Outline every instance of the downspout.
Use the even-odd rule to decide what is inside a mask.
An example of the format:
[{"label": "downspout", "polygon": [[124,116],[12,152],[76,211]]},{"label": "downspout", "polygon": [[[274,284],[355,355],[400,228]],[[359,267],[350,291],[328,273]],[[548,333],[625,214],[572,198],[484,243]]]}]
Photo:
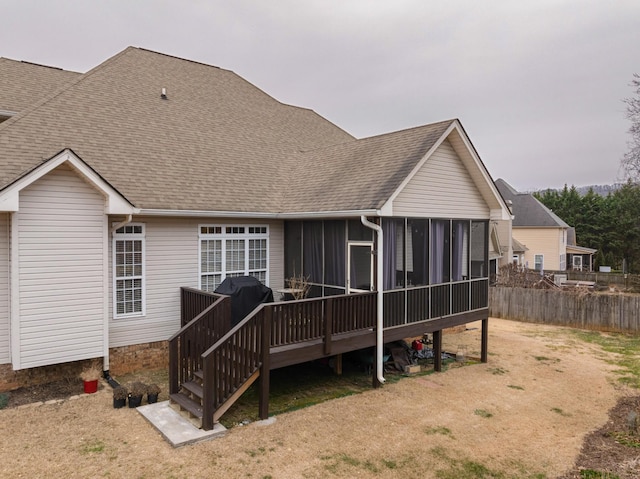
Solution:
[{"label": "downspout", "polygon": [[115,225],[110,229],[110,233],[112,233],[116,231],[118,229],[122,227],[131,222],[132,222],[132,214],[128,214],[125,220]]},{"label": "downspout", "polygon": [[385,379],[383,373],[383,356],[384,350],[383,323],[383,274],[383,231],[381,226],[369,221],[363,214],[360,218],[363,225],[376,231],[377,235],[377,259],[376,264],[377,274],[377,307],[376,330],[376,371],[377,379],[380,384],[385,384]]},{"label": "downspout", "polygon": [[[109,383],[112,388],[118,387],[119,386],[118,382],[111,377],[109,368],[110,368],[109,364],[108,347],[107,350],[107,355],[103,359],[103,376],[105,380]],[[126,219],[110,228],[110,236],[116,231],[120,228],[131,222],[133,218],[133,214],[128,214]],[[108,326],[107,324],[105,334],[108,342]]]}]

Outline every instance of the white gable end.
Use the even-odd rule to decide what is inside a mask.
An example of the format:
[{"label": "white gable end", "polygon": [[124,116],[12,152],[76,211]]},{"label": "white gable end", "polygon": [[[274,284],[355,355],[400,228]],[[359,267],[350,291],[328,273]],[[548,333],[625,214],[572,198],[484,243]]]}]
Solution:
[{"label": "white gable end", "polygon": [[103,209],[106,214],[131,214],[140,212],[85,163],[81,160],[71,151],[67,149],[58,154],[10,185],[0,192],[0,211],[20,211],[20,192],[25,188],[57,168],[62,164],[66,164],[72,168],[98,191],[102,193],[106,199]]},{"label": "white gable end", "polygon": [[464,165],[449,142],[445,140],[435,150],[396,196],[392,204],[393,216],[480,219],[489,219],[490,210]]},{"label": "white gable end", "polygon": [[14,370],[104,356],[106,341],[106,257],[107,218],[105,214],[105,197],[91,186],[68,165],[62,165],[20,191],[20,211],[14,214],[12,229],[12,244],[17,245],[12,250],[12,336],[12,359]]}]

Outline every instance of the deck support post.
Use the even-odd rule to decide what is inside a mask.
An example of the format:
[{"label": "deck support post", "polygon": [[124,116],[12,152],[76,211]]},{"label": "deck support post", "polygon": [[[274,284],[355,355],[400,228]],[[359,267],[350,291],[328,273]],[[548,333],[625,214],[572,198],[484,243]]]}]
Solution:
[{"label": "deck support post", "polygon": [[176,338],[170,341],[169,342],[169,394],[173,394],[179,392],[179,379],[178,366],[179,360],[178,356],[179,352],[179,346],[185,347],[184,345],[179,343],[180,340]]},{"label": "deck support post", "polygon": [[437,373],[442,371],[442,330],[438,330],[433,332],[433,339],[434,361],[434,369]]},{"label": "deck support post", "polygon": [[334,373],[337,375],[341,376],[343,372],[343,357],[341,352],[334,357]]},{"label": "deck support post", "polygon": [[488,318],[482,320],[481,335],[481,362],[486,363],[488,362]]},{"label": "deck support post", "polygon": [[261,344],[262,351],[259,384],[259,416],[261,420],[266,420],[269,416],[269,400],[270,378],[270,356],[271,336],[272,308],[266,308],[262,310],[265,312],[263,318]]}]

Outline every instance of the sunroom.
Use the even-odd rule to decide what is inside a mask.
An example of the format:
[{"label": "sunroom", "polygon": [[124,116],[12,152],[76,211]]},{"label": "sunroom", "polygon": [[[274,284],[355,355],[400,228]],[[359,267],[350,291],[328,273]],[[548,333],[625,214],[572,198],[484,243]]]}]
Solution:
[{"label": "sunroom", "polygon": [[393,218],[381,218],[383,244],[382,259],[382,282],[376,278],[377,244],[377,233],[358,219],[338,220],[334,219],[293,221],[285,222],[285,278],[303,277],[310,284],[309,297],[318,297],[377,290],[381,283],[384,300],[383,318],[385,328],[405,325],[486,308],[488,297],[488,221],[432,218]]}]

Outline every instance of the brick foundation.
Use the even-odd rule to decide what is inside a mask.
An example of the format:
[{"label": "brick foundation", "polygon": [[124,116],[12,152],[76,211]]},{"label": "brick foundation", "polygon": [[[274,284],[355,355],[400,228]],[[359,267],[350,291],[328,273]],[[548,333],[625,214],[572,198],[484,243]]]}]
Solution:
[{"label": "brick foundation", "polygon": [[144,369],[149,370],[168,368],[168,341],[161,341],[114,348],[110,348],[110,373],[115,376],[129,373]]},{"label": "brick foundation", "polygon": [[102,359],[97,360],[88,360],[71,362],[14,371],[11,364],[4,364],[0,365],[0,392],[10,391],[22,387],[48,383],[68,378],[78,378],[81,372],[92,364],[102,366]]},{"label": "brick foundation", "polygon": [[[68,378],[74,378],[79,377],[80,373],[91,364],[96,364],[101,370],[103,363],[102,358],[87,360],[77,361],[15,371],[12,368],[11,364],[0,364],[0,392],[5,392],[22,387],[48,383]],[[168,368],[168,341],[162,341],[115,348],[110,348],[110,373],[115,376],[146,369],[147,370]]]}]

